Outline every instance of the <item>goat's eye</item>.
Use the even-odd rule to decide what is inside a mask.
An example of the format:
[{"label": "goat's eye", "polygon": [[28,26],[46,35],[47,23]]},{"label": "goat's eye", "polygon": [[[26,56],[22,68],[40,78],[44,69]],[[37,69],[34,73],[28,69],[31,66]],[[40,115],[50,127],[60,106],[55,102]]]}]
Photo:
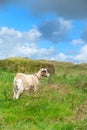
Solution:
[{"label": "goat's eye", "polygon": [[41,71],[45,73],[46,73],[46,70]]}]

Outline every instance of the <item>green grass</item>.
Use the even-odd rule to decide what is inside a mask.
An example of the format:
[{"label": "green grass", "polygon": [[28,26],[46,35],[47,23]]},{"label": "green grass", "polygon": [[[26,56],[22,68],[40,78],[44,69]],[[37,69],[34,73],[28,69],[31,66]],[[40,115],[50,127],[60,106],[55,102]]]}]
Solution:
[{"label": "green grass", "polygon": [[86,68],[79,66],[81,67],[75,67],[73,68],[74,65],[70,63],[58,63],[52,62],[55,67],[55,75],[53,75],[48,79],[45,78],[40,81],[40,85],[39,90],[37,94],[31,93],[29,94],[23,93],[19,99],[14,101],[13,98],[13,79],[15,75],[15,72],[3,71],[2,69],[0,72],[0,130],[28,130],[87,130],[87,81]]}]

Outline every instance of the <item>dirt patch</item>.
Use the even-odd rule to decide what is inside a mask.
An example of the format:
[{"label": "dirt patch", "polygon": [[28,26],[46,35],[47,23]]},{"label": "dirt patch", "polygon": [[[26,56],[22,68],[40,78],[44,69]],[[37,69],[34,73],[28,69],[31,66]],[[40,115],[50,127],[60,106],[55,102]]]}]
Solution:
[{"label": "dirt patch", "polygon": [[80,83],[75,86],[85,92],[87,92],[87,82],[81,81]]},{"label": "dirt patch", "polygon": [[57,90],[59,93],[64,94],[70,94],[71,92],[70,91],[65,84],[59,84],[55,85],[55,84],[52,85],[53,84],[49,85],[52,89]]}]

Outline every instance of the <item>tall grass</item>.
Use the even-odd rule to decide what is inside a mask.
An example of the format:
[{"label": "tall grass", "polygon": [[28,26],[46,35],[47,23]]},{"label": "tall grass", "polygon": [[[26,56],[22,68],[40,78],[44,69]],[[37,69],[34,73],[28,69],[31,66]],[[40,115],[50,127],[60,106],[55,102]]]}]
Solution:
[{"label": "tall grass", "polygon": [[1,71],[0,72],[0,129],[3,130],[31,130],[86,130],[87,128],[87,90],[86,92],[87,84],[87,77],[86,73],[84,69],[80,71],[80,69],[76,68],[73,69],[73,64],[68,65],[68,68],[67,65],[68,64],[60,65],[60,71],[57,63],[53,63],[55,67],[55,75],[52,75],[49,79],[43,78],[40,82],[39,90],[37,94],[35,94],[32,92],[27,94],[24,92],[19,99],[20,100],[13,101],[13,79],[15,75],[15,72]]}]

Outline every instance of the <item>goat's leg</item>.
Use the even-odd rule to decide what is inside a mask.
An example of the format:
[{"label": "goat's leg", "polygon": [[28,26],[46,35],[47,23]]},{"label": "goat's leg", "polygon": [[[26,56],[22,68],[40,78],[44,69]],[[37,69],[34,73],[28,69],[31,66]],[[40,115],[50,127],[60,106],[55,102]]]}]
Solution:
[{"label": "goat's leg", "polygon": [[16,93],[14,92],[13,100],[14,99],[15,101],[16,97]]},{"label": "goat's leg", "polygon": [[18,90],[18,86],[14,84],[14,94],[13,99],[16,99],[16,97]]},{"label": "goat's leg", "polygon": [[34,93],[37,93],[38,89],[38,86],[34,86]]},{"label": "goat's leg", "polygon": [[14,95],[13,99],[18,99],[20,95],[23,91],[24,90],[23,87],[17,86],[18,85],[14,86]]},{"label": "goat's leg", "polygon": [[22,88],[20,91],[19,89],[16,95],[16,99],[18,99],[21,94],[22,94],[23,90]]}]

